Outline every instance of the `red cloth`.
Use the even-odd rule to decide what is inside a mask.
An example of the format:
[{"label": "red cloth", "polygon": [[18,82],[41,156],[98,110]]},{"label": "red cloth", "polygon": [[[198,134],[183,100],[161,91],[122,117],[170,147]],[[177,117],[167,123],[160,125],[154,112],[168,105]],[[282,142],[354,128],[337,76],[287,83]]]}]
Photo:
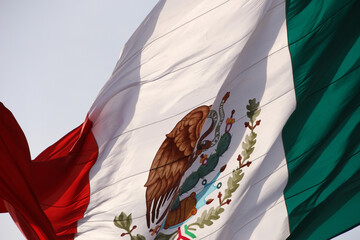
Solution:
[{"label": "red cloth", "polygon": [[0,102],[0,196],[3,200],[0,204],[0,211],[8,211],[24,234],[29,239],[73,239],[77,229],[77,221],[81,219],[89,203],[89,171],[97,159],[98,147],[91,131],[92,123],[88,119],[80,126],[65,136],[38,156],[35,160],[31,161],[29,149],[25,136],[11,112]]}]

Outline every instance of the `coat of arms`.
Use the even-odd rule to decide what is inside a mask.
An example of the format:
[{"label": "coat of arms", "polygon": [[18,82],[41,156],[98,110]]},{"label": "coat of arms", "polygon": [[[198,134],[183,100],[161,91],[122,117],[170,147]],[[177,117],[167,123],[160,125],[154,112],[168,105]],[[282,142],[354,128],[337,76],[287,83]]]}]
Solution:
[{"label": "coat of arms", "polygon": [[[228,178],[225,190],[221,191],[223,183],[217,180],[222,172],[226,169],[226,164],[218,168],[219,160],[231,145],[232,134],[231,129],[235,121],[235,109],[226,115],[223,107],[230,95],[228,91],[223,97],[218,109],[214,110],[209,106],[200,106],[190,112],[180,120],[162,143],[153,160],[147,181],[144,185],[146,189],[146,223],[150,233],[157,239],[183,239],[196,238],[196,229],[212,225],[214,221],[220,218],[221,213],[225,211],[225,206],[230,204],[232,195],[239,186],[239,183],[244,176],[243,167],[249,167],[251,163],[249,159],[254,149],[257,135],[254,130],[261,122],[256,118],[260,115],[259,102],[252,98],[246,107],[249,121],[244,123],[245,127],[249,129],[250,133],[246,135],[242,145],[243,151],[238,156],[239,165]],[[132,216],[123,212],[118,216],[114,218],[114,225],[126,231],[121,236],[129,236],[133,240],[145,239],[143,235],[133,233],[137,225],[132,226]],[[181,184],[183,176],[195,161],[200,161],[200,166],[192,171]],[[200,135],[206,119],[212,120],[210,126]],[[209,195],[218,190],[217,199],[209,198]],[[215,205],[210,208],[201,212],[201,208],[206,205]],[[203,152],[212,148],[212,153],[208,155]],[[201,182],[201,189],[194,189]],[[184,226],[185,237],[180,229]],[[216,175],[210,174],[216,170]],[[198,214],[198,219],[192,218]],[[220,127],[225,123],[225,128]],[[212,138],[208,139],[211,134]]]}]

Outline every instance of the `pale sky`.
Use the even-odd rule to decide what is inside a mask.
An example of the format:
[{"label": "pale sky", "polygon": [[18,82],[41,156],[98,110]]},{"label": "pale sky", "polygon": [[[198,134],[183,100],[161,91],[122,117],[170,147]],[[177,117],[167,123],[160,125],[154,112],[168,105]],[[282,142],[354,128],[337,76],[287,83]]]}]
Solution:
[{"label": "pale sky", "polygon": [[[12,111],[26,135],[30,147],[32,158],[36,157],[39,153],[77,126],[82,123],[91,105],[101,88],[110,76],[124,44],[158,0],[31,0],[0,0],[0,100]],[[7,214],[0,214],[0,239],[17,240],[25,239]],[[356,230],[341,236],[337,239],[360,239],[360,227]]]}]

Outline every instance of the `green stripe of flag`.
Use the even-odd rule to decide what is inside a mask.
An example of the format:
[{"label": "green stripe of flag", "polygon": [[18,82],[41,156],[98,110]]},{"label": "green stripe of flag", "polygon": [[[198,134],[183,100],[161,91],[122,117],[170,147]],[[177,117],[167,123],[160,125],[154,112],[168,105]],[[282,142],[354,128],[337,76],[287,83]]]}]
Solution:
[{"label": "green stripe of flag", "polygon": [[292,62],[297,104],[296,109],[287,123],[283,131],[284,145],[288,164],[289,178],[287,186],[284,192],[289,216],[290,230],[291,234],[289,239],[327,239],[360,224],[360,81],[360,1],[327,0],[323,1],[287,0],[287,21],[289,46]]}]

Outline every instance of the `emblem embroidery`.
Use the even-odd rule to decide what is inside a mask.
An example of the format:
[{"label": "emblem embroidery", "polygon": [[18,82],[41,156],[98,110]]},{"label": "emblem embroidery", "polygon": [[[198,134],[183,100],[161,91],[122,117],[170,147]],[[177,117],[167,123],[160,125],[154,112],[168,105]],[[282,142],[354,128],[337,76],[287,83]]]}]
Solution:
[{"label": "emblem embroidery", "polygon": [[[224,206],[230,204],[232,195],[237,189],[241,180],[244,176],[243,167],[249,167],[251,163],[248,159],[254,150],[257,135],[253,130],[260,125],[260,120],[256,120],[260,113],[259,104],[255,99],[251,99],[246,107],[249,121],[244,124],[250,131],[242,143],[242,152],[238,155],[239,167],[233,171],[227,182],[227,187],[223,193],[219,191],[215,202],[216,206],[202,212],[195,222],[184,225],[187,236],[181,235],[181,226],[192,219],[192,216],[196,215],[201,207],[212,204],[214,199],[204,199],[209,195],[222,187],[222,182],[217,182],[218,176],[227,168],[224,164],[213,179],[207,180],[206,176],[215,170],[221,157],[229,148],[231,141],[230,131],[235,121],[234,116],[235,110],[231,110],[231,116],[226,119],[226,125],[222,136],[220,130],[225,118],[225,113],[223,107],[231,93],[227,92],[221,101],[218,111],[210,110],[210,106],[201,106],[193,110],[182,119],[166,137],[159,149],[152,163],[147,182],[145,183],[146,191],[146,221],[151,235],[157,235],[155,239],[182,239],[197,238],[194,233],[197,229],[212,225],[214,221],[220,218],[220,214],[225,211]],[[122,212],[114,221],[115,226],[127,231],[120,236],[130,235],[131,240],[141,240],[146,238],[139,234],[135,236],[131,233],[137,226],[131,227],[133,217]],[[193,164],[197,158],[201,164],[196,171],[192,172],[179,188],[181,179],[185,173]],[[211,120],[211,125],[200,137],[200,132],[207,117]],[[216,151],[209,156],[203,152],[214,146]],[[171,234],[158,233],[162,229],[175,229]],[[194,188],[200,181],[203,187],[199,193]],[[205,140],[213,130],[215,136],[210,140]],[[186,193],[191,193],[186,198],[180,199]]]}]

